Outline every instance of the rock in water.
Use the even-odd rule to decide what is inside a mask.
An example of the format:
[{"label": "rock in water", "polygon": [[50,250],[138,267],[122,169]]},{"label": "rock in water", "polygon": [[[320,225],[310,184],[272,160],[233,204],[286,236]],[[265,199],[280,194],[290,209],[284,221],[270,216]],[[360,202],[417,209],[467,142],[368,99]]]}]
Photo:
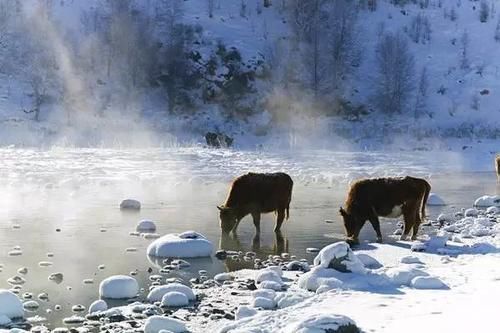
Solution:
[{"label": "rock in water", "polygon": [[89,314],[102,311],[106,311],[108,308],[107,303],[103,300],[96,300],[90,305],[88,310]]},{"label": "rock in water", "polygon": [[168,234],[156,240],[149,245],[147,251],[147,255],[154,257],[172,257],[183,258],[206,257],[211,256],[214,250],[213,244],[202,235],[193,231],[188,231],[180,234]]},{"label": "rock in water", "polygon": [[141,204],[138,200],[132,199],[126,199],[121,202],[120,207],[121,210],[140,210],[141,208]]},{"label": "rock in water", "polygon": [[196,298],[191,288],[187,286],[180,283],[172,283],[165,285],[156,287],[151,290],[147,297],[148,301],[153,302],[161,301],[164,295],[170,292],[177,292],[182,293],[186,296],[189,301],[194,301]]},{"label": "rock in water", "polygon": [[114,299],[126,299],[135,297],[139,291],[138,283],[135,279],[129,276],[121,275],[117,275],[109,277],[102,281],[100,285],[99,290],[100,297]]},{"label": "rock in water", "polygon": [[139,232],[155,232],[156,230],[156,226],[154,222],[150,220],[142,220],[137,224],[136,229],[136,231]]},{"label": "rock in water", "polygon": [[205,134],[205,138],[207,146],[215,148],[228,148],[232,146],[234,139],[225,134],[218,132],[208,132]]}]

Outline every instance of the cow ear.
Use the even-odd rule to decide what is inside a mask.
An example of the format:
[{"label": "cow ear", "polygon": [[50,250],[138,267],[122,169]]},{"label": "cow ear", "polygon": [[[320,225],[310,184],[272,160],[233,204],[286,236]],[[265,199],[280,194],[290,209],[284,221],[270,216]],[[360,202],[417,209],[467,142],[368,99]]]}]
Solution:
[{"label": "cow ear", "polygon": [[220,211],[224,211],[225,209],[225,207],[221,206],[217,206],[217,207]]}]

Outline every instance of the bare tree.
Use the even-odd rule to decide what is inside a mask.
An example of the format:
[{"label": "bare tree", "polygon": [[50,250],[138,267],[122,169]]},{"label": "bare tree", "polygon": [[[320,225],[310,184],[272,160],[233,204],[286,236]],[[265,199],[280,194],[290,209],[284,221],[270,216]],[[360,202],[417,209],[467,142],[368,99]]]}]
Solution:
[{"label": "bare tree", "polygon": [[470,67],[468,55],[469,49],[469,39],[468,32],[464,31],[461,37],[460,42],[461,40],[460,59],[460,68],[464,70],[464,69],[468,69]]},{"label": "bare tree", "polygon": [[422,113],[427,112],[427,106],[428,90],[429,82],[427,70],[427,67],[424,66],[421,72],[418,84],[417,91],[415,106],[414,115],[415,119],[419,117]]},{"label": "bare tree", "polygon": [[413,18],[408,29],[408,34],[412,40],[416,43],[420,43],[424,44],[430,42],[431,36],[431,28],[429,19],[420,12],[418,15]]},{"label": "bare tree", "polygon": [[480,4],[479,17],[480,21],[483,23],[487,22],[489,17],[490,12],[490,8],[488,4],[485,0],[482,0]]},{"label": "bare tree", "polygon": [[414,60],[413,56],[410,52],[406,38],[401,33],[395,34],[388,33],[381,39],[376,48],[376,60],[379,74],[376,80],[376,90],[374,98],[374,103],[382,112],[389,113],[401,113],[413,92],[414,84]]},{"label": "bare tree", "polygon": [[497,21],[496,28],[495,26],[494,38],[496,42],[500,42],[500,16]]},{"label": "bare tree", "polygon": [[210,18],[213,18],[214,6],[214,0],[208,0],[207,4],[208,6],[208,14]]}]

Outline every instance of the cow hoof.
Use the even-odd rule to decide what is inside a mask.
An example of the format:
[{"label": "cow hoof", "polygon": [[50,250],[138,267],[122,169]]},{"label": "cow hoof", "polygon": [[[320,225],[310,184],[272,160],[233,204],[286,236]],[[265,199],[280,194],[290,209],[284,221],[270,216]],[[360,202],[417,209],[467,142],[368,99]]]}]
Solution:
[{"label": "cow hoof", "polygon": [[417,240],[417,236],[412,236],[411,239],[413,241]]},{"label": "cow hoof", "polygon": [[380,237],[377,238],[377,243],[383,243],[383,239]]},{"label": "cow hoof", "polygon": [[351,246],[359,245],[359,240],[357,239],[346,239],[346,242]]},{"label": "cow hoof", "polygon": [[401,241],[406,241],[407,240],[407,236],[406,235],[402,235],[400,238]]}]

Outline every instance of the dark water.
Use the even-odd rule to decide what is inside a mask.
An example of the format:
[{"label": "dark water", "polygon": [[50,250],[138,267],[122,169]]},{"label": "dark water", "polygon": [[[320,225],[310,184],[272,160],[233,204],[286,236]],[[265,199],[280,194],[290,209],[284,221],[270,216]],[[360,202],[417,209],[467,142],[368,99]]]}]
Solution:
[{"label": "dark water", "polygon": [[[398,163],[400,156],[357,153],[338,167],[335,174],[326,173],[332,169],[330,154],[318,153],[317,160],[311,161],[310,154],[302,158],[259,154],[242,154],[194,152],[181,152],[177,155],[167,152],[142,152],[135,154],[125,151],[81,154],[65,151],[47,153],[3,151],[5,164],[1,168],[3,198],[0,202],[0,263],[3,267],[0,277],[0,288],[10,288],[6,280],[22,267],[29,268],[20,294],[31,292],[35,295],[46,291],[51,299],[48,303],[40,301],[41,307],[35,314],[47,317],[50,327],[62,326],[61,318],[71,315],[71,306],[77,304],[88,305],[98,298],[98,285],[102,279],[115,274],[127,274],[136,270],[140,285],[147,289],[149,283],[147,269],[152,267],[155,273],[163,264],[146,257],[146,249],[151,240],[129,235],[140,219],[151,219],[156,222],[159,234],[196,230],[211,240],[217,248],[240,251],[255,251],[261,258],[285,252],[310,260],[315,256],[304,251],[309,247],[320,248],[342,238],[343,231],[337,211],[344,199],[349,179],[362,175],[392,175],[411,174],[428,178],[436,192],[449,204],[444,207],[428,207],[428,215],[433,219],[441,212],[454,211],[470,206],[479,195],[500,193],[494,172],[451,172],[423,163],[424,158],[417,156],[413,162]],[[249,165],[258,165],[257,169],[282,170],[282,166],[290,168],[296,180],[289,220],[283,226],[282,235],[273,233],[274,218],[272,214],[264,215],[261,222],[262,232],[257,238],[250,217],[245,218],[240,225],[237,237],[222,237],[219,229],[216,205],[224,202],[230,178],[249,169]],[[254,266],[251,262],[212,259],[190,259],[191,267],[171,274],[189,279],[202,268],[211,274]],[[119,202],[128,196],[140,199],[144,206],[139,213],[122,212],[118,208]],[[396,228],[396,220],[383,220],[382,227],[387,242],[395,241],[389,236]],[[359,237],[368,242],[376,240],[374,232],[368,224]],[[48,280],[48,276],[55,272],[62,272],[65,280],[59,284]],[[23,252],[22,256],[10,256],[6,254],[15,246],[20,246]],[[55,303],[63,306],[62,312],[45,313],[46,308],[54,309]],[[54,264],[49,267],[39,267],[39,261],[49,261]],[[94,279],[94,284],[84,284],[83,279]],[[136,248],[137,252],[126,252],[126,248]],[[48,252],[55,254],[51,259],[46,256]],[[106,266],[104,270],[97,269],[101,264]]]}]

